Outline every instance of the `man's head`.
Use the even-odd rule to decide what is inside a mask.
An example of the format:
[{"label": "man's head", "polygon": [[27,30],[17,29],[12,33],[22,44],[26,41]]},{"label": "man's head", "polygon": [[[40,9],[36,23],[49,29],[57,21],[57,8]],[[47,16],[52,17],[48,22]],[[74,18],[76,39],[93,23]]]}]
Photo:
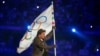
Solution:
[{"label": "man's head", "polygon": [[37,37],[41,38],[42,39],[46,38],[45,37],[45,33],[46,31],[42,29],[39,29],[37,33]]}]

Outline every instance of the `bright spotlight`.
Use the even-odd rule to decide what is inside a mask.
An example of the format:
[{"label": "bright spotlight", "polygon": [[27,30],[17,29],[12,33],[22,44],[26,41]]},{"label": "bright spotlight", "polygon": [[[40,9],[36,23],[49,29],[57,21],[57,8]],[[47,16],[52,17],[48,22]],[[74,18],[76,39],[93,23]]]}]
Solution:
[{"label": "bright spotlight", "polygon": [[74,28],[72,28],[72,32],[76,32],[76,29]]},{"label": "bright spotlight", "polygon": [[91,28],[93,28],[92,24],[90,27]]},{"label": "bright spotlight", "polygon": [[6,1],[2,1],[3,5],[5,2]]},{"label": "bright spotlight", "polygon": [[96,51],[98,52],[99,50],[97,47]]},{"label": "bright spotlight", "polygon": [[30,29],[31,27],[32,26],[27,26],[27,29]]},{"label": "bright spotlight", "polygon": [[39,7],[40,6],[37,6],[37,10]]},{"label": "bright spotlight", "polygon": [[31,25],[27,26],[28,31],[31,32],[32,30],[31,26],[29,26]]}]

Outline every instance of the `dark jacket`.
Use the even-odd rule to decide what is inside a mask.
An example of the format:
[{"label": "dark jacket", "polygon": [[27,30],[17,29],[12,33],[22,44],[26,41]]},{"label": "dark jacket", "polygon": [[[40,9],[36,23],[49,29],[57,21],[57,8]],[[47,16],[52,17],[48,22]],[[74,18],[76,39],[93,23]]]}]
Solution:
[{"label": "dark jacket", "polygon": [[46,40],[50,39],[51,35],[52,37],[53,31],[51,31],[45,38],[44,40],[40,39],[38,38],[40,37],[36,37],[34,40],[33,45],[34,50],[33,51],[32,56],[48,56],[48,50],[52,48],[53,48],[53,46],[49,46],[46,44]]}]

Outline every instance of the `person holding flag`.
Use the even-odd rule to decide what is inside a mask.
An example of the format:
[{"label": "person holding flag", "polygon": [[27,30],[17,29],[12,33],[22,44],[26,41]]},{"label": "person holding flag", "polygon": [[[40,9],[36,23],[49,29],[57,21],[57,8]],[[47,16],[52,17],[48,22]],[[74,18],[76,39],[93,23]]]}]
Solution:
[{"label": "person holding flag", "polygon": [[[37,17],[36,18],[28,28],[30,28],[24,35],[20,41],[19,43],[19,47],[17,49],[17,53],[19,53],[19,54],[23,52],[31,46],[31,44],[33,44],[33,48],[36,50],[33,50],[33,56],[45,56],[49,55],[47,54],[49,49],[54,48],[54,54],[56,56],[56,48],[53,47],[55,47],[56,43],[55,30],[55,25],[54,14],[53,1],[52,4],[45,10]],[[51,37],[53,34],[54,41],[54,45],[50,46],[47,45],[45,41]]]},{"label": "person holding flag", "polygon": [[[50,45],[50,46],[46,44],[46,40],[47,40],[51,39],[49,38],[52,37],[53,33],[53,29],[48,35],[45,36],[46,31],[43,29],[39,29],[33,43],[33,47],[34,49],[32,55],[33,56],[49,56],[48,51],[49,53],[49,49],[54,48],[57,46],[55,45]],[[55,29],[55,27],[52,28]]]}]

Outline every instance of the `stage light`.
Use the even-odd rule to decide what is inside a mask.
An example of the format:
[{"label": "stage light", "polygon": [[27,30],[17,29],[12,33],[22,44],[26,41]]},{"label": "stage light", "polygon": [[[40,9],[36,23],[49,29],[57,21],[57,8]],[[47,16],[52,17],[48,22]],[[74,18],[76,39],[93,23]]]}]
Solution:
[{"label": "stage light", "polygon": [[72,32],[76,32],[76,29],[74,28],[72,28]]},{"label": "stage light", "polygon": [[28,32],[31,32],[32,30],[31,26],[27,26]]},{"label": "stage light", "polygon": [[99,50],[97,47],[96,51],[98,52]]},{"label": "stage light", "polygon": [[6,1],[2,1],[3,5],[5,2]]},{"label": "stage light", "polygon": [[92,24],[90,27],[91,28],[93,28]]},{"label": "stage light", "polygon": [[39,7],[40,6],[37,6],[37,10]]},{"label": "stage light", "polygon": [[28,26],[27,27],[28,30],[32,28],[31,27],[30,25]]}]

